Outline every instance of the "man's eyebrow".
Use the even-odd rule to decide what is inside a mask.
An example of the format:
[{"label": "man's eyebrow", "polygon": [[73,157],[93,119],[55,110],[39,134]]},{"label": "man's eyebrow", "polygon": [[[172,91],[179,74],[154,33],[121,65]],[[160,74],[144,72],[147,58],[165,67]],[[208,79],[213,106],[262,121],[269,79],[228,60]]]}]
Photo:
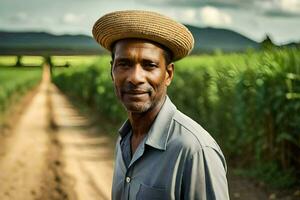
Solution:
[{"label": "man's eyebrow", "polygon": [[[159,64],[160,61],[158,60],[153,59],[149,58],[143,58],[141,61],[141,62],[146,63],[152,63]],[[119,56],[121,57],[115,57],[115,60],[118,61],[123,61],[129,62],[133,61],[128,57],[124,56]]]},{"label": "man's eyebrow", "polygon": [[115,60],[120,61],[129,61],[130,59],[126,57],[115,57]]},{"label": "man's eyebrow", "polygon": [[148,59],[142,59],[142,62],[145,63],[154,63],[158,64],[160,62],[158,60]]}]

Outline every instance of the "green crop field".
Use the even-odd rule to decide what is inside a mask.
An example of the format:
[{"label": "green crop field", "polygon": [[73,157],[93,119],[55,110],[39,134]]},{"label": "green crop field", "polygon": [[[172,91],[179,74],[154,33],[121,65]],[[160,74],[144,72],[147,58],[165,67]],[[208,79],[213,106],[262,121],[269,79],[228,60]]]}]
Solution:
[{"label": "green crop field", "polygon": [[[43,58],[39,56],[25,56],[23,57],[22,58],[22,63],[25,65],[29,66],[31,65],[36,66],[40,66],[43,62]],[[0,56],[0,66],[13,66],[15,65],[17,60],[17,56]]]},{"label": "green crop field", "polygon": [[[248,170],[239,172],[252,176],[258,177],[264,181],[276,187],[286,188],[299,183],[300,149],[300,51],[293,49],[259,52],[250,52],[242,54],[225,54],[194,56],[188,57],[176,63],[174,80],[168,90],[168,94],[179,109],[197,121],[214,136],[223,149],[228,160],[233,161],[237,166]],[[54,69],[54,82],[64,91],[70,95],[76,97],[99,113],[115,122],[120,122],[125,119],[126,113],[117,101],[114,93],[110,75],[110,57],[99,57],[93,64],[79,64],[66,69]]]},{"label": "green crop field", "polygon": [[97,56],[53,56],[52,59],[52,63],[53,61],[54,65],[63,65],[67,63],[74,66],[75,65],[89,65],[95,62],[99,57]]},{"label": "green crop field", "polygon": [[[39,56],[22,56],[20,60],[21,60],[21,65],[16,66],[17,60],[17,56],[0,56],[0,118],[2,118],[4,113],[16,102],[29,90],[33,87],[37,85],[41,79],[42,66],[46,58]],[[79,65],[89,65],[97,60],[98,57],[94,56],[54,56],[50,58],[52,62],[55,66],[63,66],[67,64],[74,66]]]},{"label": "green crop field", "polygon": [[[95,56],[51,56],[51,60],[53,64],[59,66],[64,65],[67,63],[71,65],[86,64],[90,64],[94,62],[99,57]],[[21,63],[26,66],[41,66],[44,62],[44,58],[40,56],[22,56],[21,59]],[[17,60],[17,56],[0,56],[0,67],[3,66],[13,66],[16,64]]]},{"label": "green crop field", "polygon": [[40,81],[41,77],[41,68],[23,67],[25,68],[4,67],[0,67],[0,116],[12,106],[14,102],[18,101],[19,98],[27,91],[34,86]]}]

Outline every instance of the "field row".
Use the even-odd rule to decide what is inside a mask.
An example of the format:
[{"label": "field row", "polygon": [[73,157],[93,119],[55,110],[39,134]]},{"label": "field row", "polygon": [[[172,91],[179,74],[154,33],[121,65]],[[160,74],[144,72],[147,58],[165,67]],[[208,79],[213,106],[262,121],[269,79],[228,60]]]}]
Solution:
[{"label": "field row", "polygon": [[3,113],[16,101],[27,91],[38,83],[41,78],[41,68],[29,68],[31,67],[22,68],[18,69],[10,67],[1,67],[0,70],[0,114]]}]

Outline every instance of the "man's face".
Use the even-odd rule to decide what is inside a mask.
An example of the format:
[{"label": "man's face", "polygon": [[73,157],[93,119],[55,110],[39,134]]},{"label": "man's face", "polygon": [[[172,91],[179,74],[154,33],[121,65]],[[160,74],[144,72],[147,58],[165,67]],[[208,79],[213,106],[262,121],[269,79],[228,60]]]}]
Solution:
[{"label": "man's face", "polygon": [[170,84],[173,76],[173,65],[172,63],[166,66],[164,55],[164,50],[159,46],[153,43],[144,40],[130,39],[128,40],[120,40],[115,44],[114,53],[114,58],[112,62],[112,76],[117,96],[126,108],[128,112],[141,113],[148,111],[156,106],[165,99],[167,86]]}]

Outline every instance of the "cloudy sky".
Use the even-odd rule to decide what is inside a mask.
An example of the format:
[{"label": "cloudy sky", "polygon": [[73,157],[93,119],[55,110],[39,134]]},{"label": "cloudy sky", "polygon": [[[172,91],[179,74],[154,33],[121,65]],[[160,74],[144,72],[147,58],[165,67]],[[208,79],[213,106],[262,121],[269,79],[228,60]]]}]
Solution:
[{"label": "cloudy sky", "polygon": [[29,31],[46,31],[57,34],[61,34],[65,33],[72,34],[84,34],[91,35],[91,28],[93,24],[100,16],[111,11],[129,9],[141,9],[157,11],[183,23],[201,27],[215,27],[231,29],[240,33],[256,41],[261,41],[265,36],[265,34],[269,34],[274,41],[278,44],[286,43],[292,41],[300,41],[300,0],[0,0],[0,30]]}]

